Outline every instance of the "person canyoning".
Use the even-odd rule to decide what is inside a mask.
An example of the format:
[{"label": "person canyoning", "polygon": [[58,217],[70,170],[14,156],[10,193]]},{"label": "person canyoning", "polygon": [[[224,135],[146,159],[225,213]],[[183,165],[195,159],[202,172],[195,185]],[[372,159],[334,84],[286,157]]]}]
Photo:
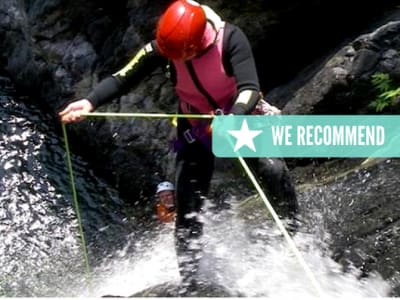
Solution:
[{"label": "person canyoning", "polygon": [[[170,76],[179,100],[178,112],[185,114],[211,114],[221,111],[225,114],[244,115],[254,113],[275,114],[280,113],[279,109],[267,103],[262,97],[255,62],[250,44],[244,32],[235,25],[224,21],[209,7],[193,1],[178,0],[169,5],[158,21],[155,39],[143,46],[124,68],[102,80],[85,98],[68,104],[60,113],[61,121],[66,123],[83,120],[82,113],[91,112],[100,105],[124,93],[142,78],[160,66],[170,65]],[[201,240],[203,226],[199,218],[209,187],[214,168],[214,156],[210,148],[211,138],[208,123],[202,120],[178,118],[176,150],[176,210],[175,237],[179,269],[182,279],[182,293],[194,290],[201,283],[198,272],[202,249]],[[251,158],[246,161],[259,180],[266,194],[280,217],[294,220],[298,212],[298,205],[294,185],[284,160],[275,158]]]},{"label": "person canyoning", "polygon": [[156,194],[157,198],[156,207],[156,212],[157,218],[160,223],[169,223],[175,221],[175,187],[171,182],[167,181],[163,181],[157,185]]}]

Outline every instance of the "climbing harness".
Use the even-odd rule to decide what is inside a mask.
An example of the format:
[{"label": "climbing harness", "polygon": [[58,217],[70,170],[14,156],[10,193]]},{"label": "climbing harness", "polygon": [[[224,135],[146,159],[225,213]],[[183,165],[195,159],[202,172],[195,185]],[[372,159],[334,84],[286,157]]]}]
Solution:
[{"label": "climbing harness", "polygon": [[211,139],[211,123],[206,120],[201,120],[197,125],[191,126],[187,129],[173,141],[172,145],[172,149],[176,152],[180,151],[186,144],[192,144],[197,140],[200,142],[211,151],[212,150]]},{"label": "climbing harness", "polygon": [[[277,225],[279,229],[284,236],[294,254],[310,280],[314,287],[320,297],[324,296],[323,290],[292,239],[263,191],[252,172],[243,158],[239,156],[238,160],[248,176],[267,208]],[[169,118],[174,120],[178,118],[209,119],[213,118],[214,114],[173,114],[151,113],[119,113],[99,112],[83,113],[82,116],[89,117],[126,118]],[[71,180],[71,184],[75,207],[79,224],[86,267],[89,280],[91,281],[91,275],[86,246],[83,230],[80,217],[78,204],[73,176],[72,167],[65,125],[63,124],[62,126],[64,137],[67,154],[68,167]]]}]

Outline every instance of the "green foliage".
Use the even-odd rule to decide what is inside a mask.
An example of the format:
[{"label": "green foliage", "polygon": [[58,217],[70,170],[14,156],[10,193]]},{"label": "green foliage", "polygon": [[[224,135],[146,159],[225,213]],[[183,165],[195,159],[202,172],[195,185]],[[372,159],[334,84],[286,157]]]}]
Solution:
[{"label": "green foliage", "polygon": [[393,81],[387,73],[377,73],[372,76],[371,82],[378,94],[377,98],[369,104],[369,107],[373,109],[377,112],[382,112],[385,108],[389,108],[395,106],[399,101],[400,93],[400,89]]}]

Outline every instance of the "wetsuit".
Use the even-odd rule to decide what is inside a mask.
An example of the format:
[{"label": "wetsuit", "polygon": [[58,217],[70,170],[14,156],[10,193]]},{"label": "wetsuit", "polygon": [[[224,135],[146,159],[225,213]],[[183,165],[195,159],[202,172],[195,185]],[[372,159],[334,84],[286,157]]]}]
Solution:
[{"label": "wetsuit", "polygon": [[[190,243],[198,243],[202,232],[202,225],[198,218],[198,214],[201,210],[204,198],[208,191],[214,167],[214,156],[208,145],[198,139],[191,142],[185,142],[184,132],[195,126],[188,119],[178,118],[178,140],[184,141],[177,151],[176,164],[176,198],[177,204],[176,227],[176,241],[180,270],[184,280],[190,281],[197,272],[199,252],[202,245],[194,245]],[[245,104],[241,103],[235,103],[235,98],[230,99],[229,113],[240,114],[250,114],[258,102],[259,86],[257,73],[250,45],[244,33],[236,26],[226,23],[222,43],[222,62],[215,63],[222,64],[227,76],[234,78],[236,83],[237,93],[246,90],[253,91],[256,96]],[[123,69],[100,82],[96,87],[87,97],[93,105],[97,106],[124,93],[141,79],[168,61],[157,53],[154,40],[140,50],[133,60]],[[295,191],[286,166],[283,160],[279,159],[259,158],[261,159],[246,159],[249,165],[258,176],[265,191],[275,209],[281,217],[294,217],[298,209]],[[176,69],[172,68],[172,82],[176,85]],[[196,113],[208,113],[211,111],[192,111]]]},{"label": "wetsuit", "polygon": [[158,221],[162,223],[166,223],[173,222],[175,218],[175,207],[170,208],[166,207],[163,203],[159,202],[156,205],[156,210]]}]

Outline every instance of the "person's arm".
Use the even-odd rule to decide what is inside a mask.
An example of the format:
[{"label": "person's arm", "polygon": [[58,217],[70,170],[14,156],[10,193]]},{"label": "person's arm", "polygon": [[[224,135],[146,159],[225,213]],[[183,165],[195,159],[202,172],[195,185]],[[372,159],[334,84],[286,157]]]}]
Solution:
[{"label": "person's arm", "polygon": [[260,90],[257,72],[252,50],[248,39],[240,28],[232,24],[227,23],[225,29],[223,57],[223,64],[228,75],[235,77],[237,84],[238,93],[230,112],[237,115],[248,114],[253,111],[260,97]]},{"label": "person's arm", "polygon": [[154,42],[151,42],[138,51],[134,57],[124,68],[112,75],[105,78],[97,84],[93,90],[83,99],[71,103],[63,110],[59,114],[61,118],[61,121],[65,123],[79,121],[84,118],[80,114],[90,112],[100,105],[125,93],[134,85],[138,83],[143,77],[149,74],[153,71],[165,61],[165,58],[161,57],[155,49]]}]

